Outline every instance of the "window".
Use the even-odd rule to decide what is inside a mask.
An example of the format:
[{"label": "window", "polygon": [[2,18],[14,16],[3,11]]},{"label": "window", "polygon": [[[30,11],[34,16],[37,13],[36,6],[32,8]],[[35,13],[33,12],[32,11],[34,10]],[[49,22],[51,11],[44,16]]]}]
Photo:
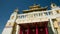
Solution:
[{"label": "window", "polygon": [[35,15],[34,13],[34,17],[40,16],[39,15],[37,12]]},{"label": "window", "polygon": [[46,12],[43,13],[46,15],[48,15],[48,13]]},{"label": "window", "polygon": [[52,12],[52,11],[47,13],[50,15],[54,14]]},{"label": "window", "polygon": [[12,16],[12,20],[14,17],[15,16]]},{"label": "window", "polygon": [[20,18],[26,18],[27,15],[22,15],[20,16],[18,17]]}]

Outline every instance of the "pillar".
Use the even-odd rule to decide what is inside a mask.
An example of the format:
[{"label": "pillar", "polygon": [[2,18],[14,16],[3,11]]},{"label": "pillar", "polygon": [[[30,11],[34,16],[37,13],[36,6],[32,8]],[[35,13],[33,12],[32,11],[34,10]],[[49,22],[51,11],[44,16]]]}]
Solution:
[{"label": "pillar", "polygon": [[18,24],[16,27],[16,34],[19,34],[19,30],[20,28]]},{"label": "pillar", "polygon": [[38,26],[36,24],[36,34],[38,34]]},{"label": "pillar", "polygon": [[50,23],[52,30],[54,33],[55,34],[55,32],[53,24],[52,19],[50,19]]},{"label": "pillar", "polygon": [[30,34],[30,30],[29,25],[27,29],[27,34]]},{"label": "pillar", "polygon": [[45,27],[46,34],[48,34],[48,29],[49,28]]},{"label": "pillar", "polygon": [[20,27],[20,33],[18,34],[22,34],[23,30],[22,32],[22,27]]}]

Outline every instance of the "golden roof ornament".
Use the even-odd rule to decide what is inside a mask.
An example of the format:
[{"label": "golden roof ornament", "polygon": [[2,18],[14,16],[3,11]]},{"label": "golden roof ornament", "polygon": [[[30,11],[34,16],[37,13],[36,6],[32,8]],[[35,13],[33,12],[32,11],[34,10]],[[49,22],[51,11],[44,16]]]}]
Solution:
[{"label": "golden roof ornament", "polygon": [[34,4],[33,6],[29,6],[30,9],[36,8],[40,8],[40,5]]},{"label": "golden roof ornament", "polygon": [[32,5],[34,6],[29,6],[29,9],[27,10],[23,10],[23,13],[27,13],[35,11],[46,11],[47,10],[47,6],[45,7],[41,7],[40,5],[34,4]]}]

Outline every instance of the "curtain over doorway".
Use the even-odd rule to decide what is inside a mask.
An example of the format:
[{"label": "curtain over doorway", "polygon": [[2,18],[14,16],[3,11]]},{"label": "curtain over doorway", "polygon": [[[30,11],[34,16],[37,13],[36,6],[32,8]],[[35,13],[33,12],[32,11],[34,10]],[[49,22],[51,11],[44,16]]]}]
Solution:
[{"label": "curtain over doorway", "polygon": [[[47,27],[47,24],[48,22],[45,22],[44,25],[42,26],[40,24],[38,25],[37,23],[34,27],[30,27],[31,25],[28,25],[28,27],[27,28],[20,27],[20,31],[19,34],[48,34],[48,27]],[[34,25],[34,24],[33,25]],[[40,26],[39,25],[40,25]]]}]

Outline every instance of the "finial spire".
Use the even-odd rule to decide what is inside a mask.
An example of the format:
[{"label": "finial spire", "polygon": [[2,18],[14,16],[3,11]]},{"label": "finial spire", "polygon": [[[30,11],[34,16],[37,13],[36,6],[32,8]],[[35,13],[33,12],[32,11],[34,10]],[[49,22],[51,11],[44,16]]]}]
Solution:
[{"label": "finial spire", "polygon": [[19,11],[17,7],[14,11],[17,12]]}]

